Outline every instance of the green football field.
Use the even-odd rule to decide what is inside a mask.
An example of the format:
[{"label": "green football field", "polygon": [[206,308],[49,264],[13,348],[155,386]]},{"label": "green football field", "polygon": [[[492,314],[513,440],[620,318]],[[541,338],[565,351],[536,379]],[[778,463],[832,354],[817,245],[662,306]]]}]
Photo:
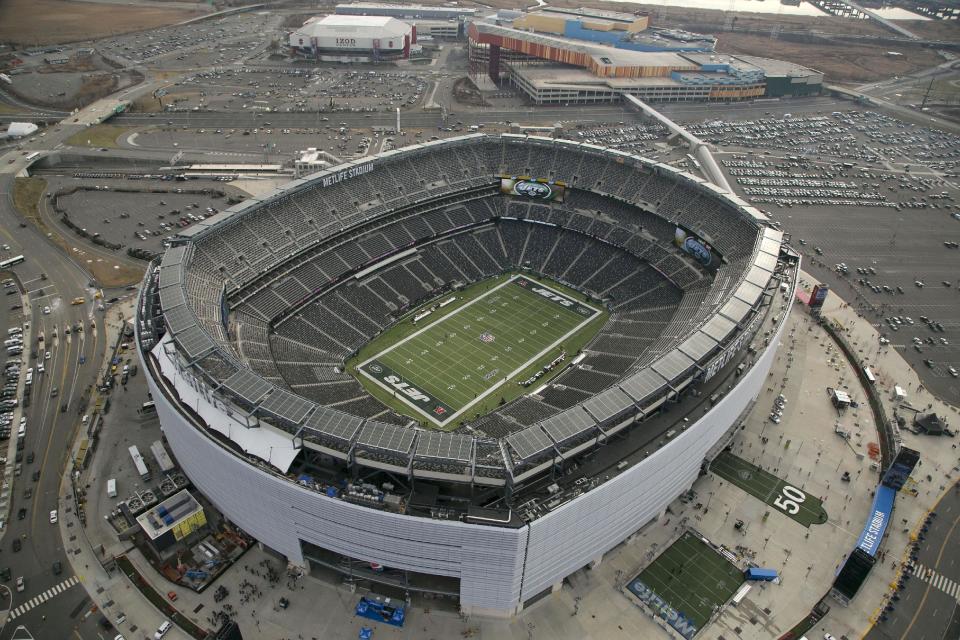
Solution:
[{"label": "green football field", "polygon": [[821,500],[788,483],[780,478],[727,451],[722,451],[710,465],[710,471],[735,485],[809,529],[812,524],[825,524],[829,519]]},{"label": "green football field", "polygon": [[628,589],[666,620],[682,636],[691,638],[708,622],[715,609],[719,608],[731,598],[744,581],[743,572],[735,565],[728,561],[697,536],[686,531],[681,537],[668,548],[627,585]]},{"label": "green football field", "polygon": [[[533,375],[565,354],[572,357],[569,341],[603,312],[599,309],[576,299],[573,295],[524,276],[514,275],[475,297],[468,295],[443,297],[434,305],[430,314],[417,320],[415,331],[392,342],[388,335],[377,343],[388,345],[359,364],[359,374],[435,426],[442,427],[490,396],[515,398],[517,390],[539,386],[539,380],[529,381]],[[413,318],[409,317],[393,328],[409,331]],[[448,301],[454,309],[447,313],[439,304]]]}]

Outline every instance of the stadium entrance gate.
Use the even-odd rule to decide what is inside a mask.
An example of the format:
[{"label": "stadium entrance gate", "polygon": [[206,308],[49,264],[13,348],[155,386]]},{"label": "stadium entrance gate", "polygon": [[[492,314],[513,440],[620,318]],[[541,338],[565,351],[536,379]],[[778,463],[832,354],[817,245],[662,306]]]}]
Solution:
[{"label": "stadium entrance gate", "polygon": [[434,601],[441,600],[451,604],[451,610],[459,610],[460,579],[451,577],[434,575],[394,568],[353,558],[327,550],[307,542],[301,541],[304,558],[309,562],[312,575],[321,579],[332,571],[337,574],[342,582],[351,583],[359,587],[364,587],[381,594],[402,599],[421,599]]}]

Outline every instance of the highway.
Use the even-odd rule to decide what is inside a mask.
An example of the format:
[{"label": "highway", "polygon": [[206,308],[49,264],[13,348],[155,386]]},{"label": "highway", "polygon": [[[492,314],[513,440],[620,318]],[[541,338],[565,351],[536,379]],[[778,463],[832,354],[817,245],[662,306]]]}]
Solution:
[{"label": "highway", "polygon": [[[10,255],[24,254],[26,262],[13,268],[30,300],[27,319],[4,308],[4,328],[29,320],[30,345],[25,344],[23,359],[35,369],[30,406],[23,411],[27,419],[22,476],[13,478],[8,524],[0,544],[0,565],[11,569],[11,590],[18,575],[25,579],[25,592],[12,592],[11,614],[0,633],[0,640],[25,636],[22,627],[35,638],[69,637],[97,638],[96,616],[83,617],[84,605],[90,598],[72,575],[58,527],[50,523],[50,510],[73,509],[72,503],[61,501],[61,479],[81,417],[78,410],[96,383],[96,374],[106,348],[101,314],[96,309],[89,275],[32,226],[20,227],[22,220],[12,204],[14,177],[24,163],[18,151],[0,158],[0,239],[11,246]],[[60,133],[51,132],[30,149],[52,148],[80,127],[64,127]],[[44,350],[50,349],[50,359],[43,361],[45,373],[39,374],[36,367],[41,361],[30,358],[42,332]],[[63,573],[54,576],[52,565],[59,560]],[[21,539],[22,551],[13,552],[13,539]],[[82,296],[88,301],[81,305],[71,305],[72,299]],[[23,521],[16,516],[21,507],[27,510]],[[32,465],[26,462],[30,452],[35,456]],[[43,306],[50,306],[50,315],[42,313]],[[74,331],[78,323],[84,331]]]},{"label": "highway", "polygon": [[[345,122],[351,127],[360,128],[377,126],[391,128],[395,127],[396,115],[390,112],[361,113],[349,112],[294,112],[282,113],[199,111],[195,112],[139,113],[125,113],[111,119],[111,124],[130,126],[164,126],[168,123],[185,127],[221,127],[244,128],[261,126],[286,127],[317,127]],[[635,115],[622,105],[552,106],[504,110],[488,108],[454,108],[447,122],[449,126],[460,120],[464,125],[503,123],[540,124],[624,121]],[[656,106],[662,113],[674,119],[687,120],[698,120],[717,117],[718,111],[715,105],[707,103],[673,103]],[[779,102],[757,101],[725,104],[722,112],[726,118],[760,117],[778,107]],[[791,99],[789,105],[793,113],[834,110],[840,105],[849,106],[849,101],[827,96]],[[440,112],[410,111],[401,113],[401,126],[412,128],[431,128],[442,125]],[[14,115],[0,115],[0,122],[21,121],[31,114]],[[63,122],[71,123],[74,118],[68,118]]]}]

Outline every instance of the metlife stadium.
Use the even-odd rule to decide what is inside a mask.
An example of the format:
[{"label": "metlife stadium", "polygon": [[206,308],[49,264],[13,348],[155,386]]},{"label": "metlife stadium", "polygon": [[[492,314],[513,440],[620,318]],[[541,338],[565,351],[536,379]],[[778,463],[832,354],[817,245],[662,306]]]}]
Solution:
[{"label": "metlife stadium", "polygon": [[[393,150],[298,180],[261,198],[252,199],[190,227],[148,271],[138,300],[137,343],[165,436],[190,480],[231,521],[290,562],[455,600],[465,614],[510,616],[662,515],[667,505],[692,485],[705,461],[719,453],[764,385],[792,302],[799,260],[762,213],[714,186],[664,164],[592,145],[527,136],[476,134]],[[482,415],[465,417],[450,431],[439,431],[374,398],[344,364],[371,340],[471,284],[517,272],[547,279],[579,293],[610,315],[580,353],[557,365],[560,374]],[[710,251],[709,265],[676,245],[678,228]]]}]

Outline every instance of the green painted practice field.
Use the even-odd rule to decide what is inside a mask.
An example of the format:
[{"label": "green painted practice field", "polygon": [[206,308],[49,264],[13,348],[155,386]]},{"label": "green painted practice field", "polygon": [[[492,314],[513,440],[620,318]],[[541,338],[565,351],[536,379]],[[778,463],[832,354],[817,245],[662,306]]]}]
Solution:
[{"label": "green painted practice field", "polygon": [[[582,332],[588,328],[599,329],[602,310],[577,299],[572,294],[525,276],[516,275],[492,285],[482,283],[459,294],[443,297],[430,307],[403,320],[376,341],[379,349],[374,355],[363,354],[357,370],[362,381],[402,405],[405,411],[442,428],[490,398],[510,400],[529,388],[537,387],[549,372],[545,368],[559,369],[583,342]],[[416,327],[411,333],[411,324],[417,316]],[[449,304],[453,311],[446,311],[441,305]]]},{"label": "green painted practice field", "polygon": [[814,524],[823,524],[827,522],[828,516],[819,498],[807,494],[798,488],[727,451],[723,451],[710,465],[710,471],[785,514],[807,528]]},{"label": "green painted practice field", "polygon": [[707,624],[714,612],[731,598],[744,581],[743,573],[739,568],[724,558],[696,535],[686,532],[627,585],[628,589],[669,624],[683,637],[691,638]]}]

